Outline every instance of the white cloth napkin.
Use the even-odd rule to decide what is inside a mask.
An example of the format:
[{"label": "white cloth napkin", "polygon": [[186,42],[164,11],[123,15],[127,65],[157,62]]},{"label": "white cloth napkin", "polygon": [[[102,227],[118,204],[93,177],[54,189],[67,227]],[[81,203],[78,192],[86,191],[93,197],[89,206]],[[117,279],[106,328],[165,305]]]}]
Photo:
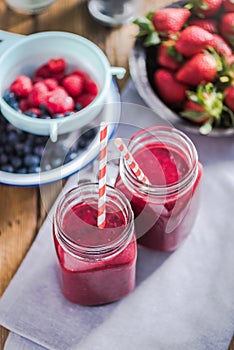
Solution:
[{"label": "white cloth napkin", "polygon": [[[5,350],[41,350],[45,348],[60,350],[104,350],[108,349],[136,350],[144,348],[148,350],[227,350],[234,331],[234,256],[233,252],[234,244],[233,223],[234,203],[232,194],[234,190],[234,154],[234,138],[214,138],[190,135],[198,150],[200,158],[205,165],[202,201],[198,219],[190,236],[175,253],[161,253],[139,248],[137,267],[137,286],[134,292],[120,301],[112,304],[98,307],[84,307],[70,303],[64,299],[58,286],[56,267],[56,262],[51,233],[51,218],[55,205],[42,227],[33,245],[0,301],[0,323],[12,331],[5,346]],[[140,126],[155,124],[155,117],[149,109],[143,108],[140,121],[139,114],[133,113],[135,106],[126,104],[123,109],[122,122]],[[122,97],[123,101],[143,104],[130,81]],[[65,190],[77,183],[76,174],[68,180]],[[127,137],[130,130],[127,125],[121,125],[120,134]]]}]

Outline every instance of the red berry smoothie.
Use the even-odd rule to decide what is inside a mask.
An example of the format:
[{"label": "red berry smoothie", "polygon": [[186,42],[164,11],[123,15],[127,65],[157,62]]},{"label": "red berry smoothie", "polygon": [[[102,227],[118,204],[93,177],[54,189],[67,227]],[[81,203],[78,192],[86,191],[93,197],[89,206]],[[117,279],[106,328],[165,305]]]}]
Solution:
[{"label": "red berry smoothie", "polygon": [[120,174],[116,182],[116,187],[122,191],[129,198],[135,217],[135,226],[138,243],[149,248],[162,251],[174,251],[187,236],[191,230],[197,215],[199,200],[199,194],[198,187],[202,173],[202,167],[198,161],[195,165],[188,156],[189,152],[184,150],[181,145],[169,143],[167,138],[162,142],[154,137],[150,137],[148,141],[143,144],[139,147],[141,139],[137,141],[137,147],[135,147],[134,158],[149,180],[150,184],[148,187],[135,180],[131,172],[123,161],[120,170]]},{"label": "red berry smoothie", "polygon": [[[115,301],[125,296],[133,290],[135,286],[135,268],[137,251],[136,250],[136,241],[133,232],[124,244],[121,243],[124,237],[123,233],[127,225],[126,218],[121,210],[112,204],[107,204],[106,213],[106,222],[104,230],[97,227],[97,201],[89,201],[76,204],[67,210],[63,217],[61,229],[65,234],[62,238],[54,228],[54,238],[56,250],[60,265],[60,273],[62,290],[66,298],[71,301],[83,305],[99,305]],[[64,240],[69,241],[69,244],[64,244]]]}]

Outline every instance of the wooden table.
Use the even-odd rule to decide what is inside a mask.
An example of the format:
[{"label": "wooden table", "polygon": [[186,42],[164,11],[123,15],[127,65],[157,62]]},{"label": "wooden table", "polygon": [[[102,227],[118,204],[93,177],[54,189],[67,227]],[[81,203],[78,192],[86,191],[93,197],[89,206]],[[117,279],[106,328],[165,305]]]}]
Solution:
[{"label": "wooden table", "polygon": [[[82,35],[95,42],[106,53],[112,65],[123,66],[128,68],[128,57],[134,42],[134,36],[136,32],[135,26],[130,24],[117,29],[106,28],[94,21],[89,14],[87,8],[87,4],[85,0],[59,0],[49,9],[43,13],[37,16],[31,16],[16,14],[6,7],[5,1],[0,0],[0,17],[1,29],[20,34],[29,34],[35,32],[50,30],[58,30],[71,32]],[[47,212],[57,195],[60,188],[59,184],[55,183],[46,187],[46,197],[43,196],[43,205],[41,202],[40,192],[38,188],[25,188],[6,186],[0,185],[0,296],[2,295],[31,245],[44,219]],[[153,8],[159,7],[170,3],[173,1],[158,0],[157,2],[153,0],[143,0],[141,12],[144,13]],[[2,350],[8,333],[6,329],[0,326],[0,348]],[[119,85],[120,90],[123,87],[129,74]],[[234,350],[234,339],[229,349]]]}]

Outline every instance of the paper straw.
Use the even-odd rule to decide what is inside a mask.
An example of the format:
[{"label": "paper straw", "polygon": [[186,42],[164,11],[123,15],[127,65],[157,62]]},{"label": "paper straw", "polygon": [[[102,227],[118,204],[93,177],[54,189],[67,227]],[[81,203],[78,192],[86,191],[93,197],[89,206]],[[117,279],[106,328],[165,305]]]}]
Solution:
[{"label": "paper straw", "polygon": [[97,225],[100,229],[105,227],[106,213],[106,173],[107,151],[107,124],[103,121],[100,125],[100,147],[99,168],[99,182],[98,203],[98,212]]},{"label": "paper straw", "polygon": [[118,138],[114,140],[115,144],[118,148],[121,153],[122,156],[124,157],[130,168],[131,169],[138,180],[146,184],[149,184],[149,180],[148,179],[140,168],[138,164],[134,159],[130,152],[128,150],[124,142],[121,138]]}]

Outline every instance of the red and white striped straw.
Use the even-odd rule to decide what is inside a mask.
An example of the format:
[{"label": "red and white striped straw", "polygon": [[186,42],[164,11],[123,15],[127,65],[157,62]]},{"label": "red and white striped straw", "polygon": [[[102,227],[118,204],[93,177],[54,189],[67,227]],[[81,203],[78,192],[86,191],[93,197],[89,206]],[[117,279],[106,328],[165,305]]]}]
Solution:
[{"label": "red and white striped straw", "polygon": [[106,215],[106,173],[107,151],[107,130],[108,128],[107,123],[103,122],[100,125],[100,146],[99,167],[99,183],[98,204],[98,212],[97,225],[100,229],[105,227]]},{"label": "red and white striped straw", "polygon": [[128,150],[124,142],[121,138],[116,138],[114,142],[115,142],[115,144],[118,148],[121,153],[122,156],[124,157],[130,168],[131,169],[138,180],[146,184],[149,184],[149,180],[148,179],[144,173],[140,168],[138,164],[134,159],[130,152]]}]

